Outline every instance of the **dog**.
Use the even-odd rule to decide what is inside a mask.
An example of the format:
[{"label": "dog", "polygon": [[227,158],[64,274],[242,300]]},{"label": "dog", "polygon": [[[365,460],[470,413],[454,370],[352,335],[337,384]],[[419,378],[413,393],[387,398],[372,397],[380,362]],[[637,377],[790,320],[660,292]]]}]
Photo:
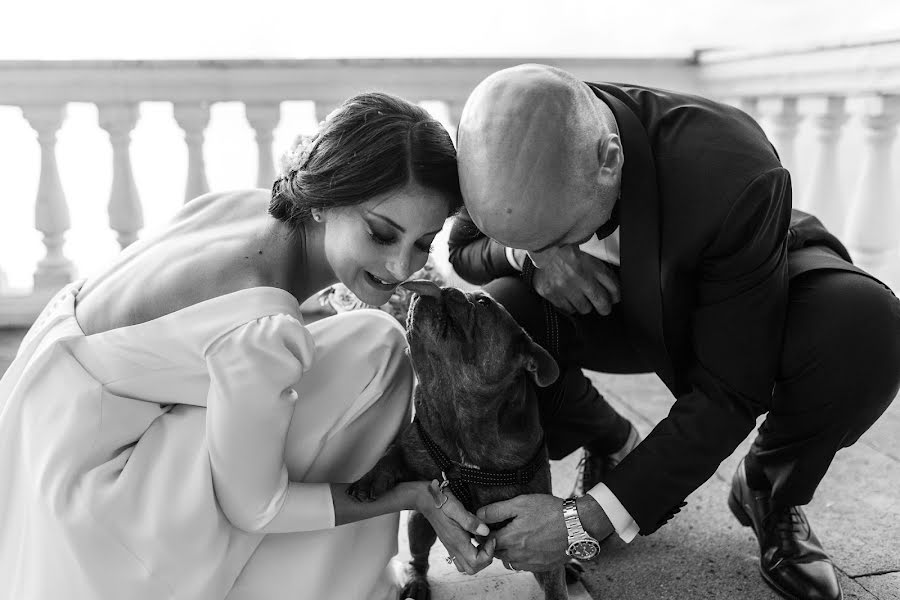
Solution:
[{"label": "dog", "polygon": [[[443,480],[472,514],[480,507],[527,493],[551,493],[550,471],[534,385],[545,387],[557,379],[560,370],[551,355],[530,338],[505,309],[482,291],[465,293],[453,287],[439,288],[427,281],[406,285],[417,293],[411,301],[406,322],[411,361],[419,382],[414,393],[415,417],[370,472],[351,486],[347,492],[360,501],[372,500],[402,481]],[[408,580],[399,597],[427,600],[431,594],[427,577],[429,551],[437,535],[423,514],[412,511],[407,524],[412,559],[407,570]],[[565,567],[533,573],[548,600],[567,600]]]}]

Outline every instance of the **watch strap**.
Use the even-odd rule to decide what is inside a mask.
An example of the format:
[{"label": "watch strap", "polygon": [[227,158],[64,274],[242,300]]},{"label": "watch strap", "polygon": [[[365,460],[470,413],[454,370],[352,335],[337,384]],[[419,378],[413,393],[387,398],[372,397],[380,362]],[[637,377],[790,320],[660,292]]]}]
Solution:
[{"label": "watch strap", "polygon": [[578,515],[575,497],[563,500],[563,514],[567,530],[569,543],[588,538],[594,539],[585,531]]}]

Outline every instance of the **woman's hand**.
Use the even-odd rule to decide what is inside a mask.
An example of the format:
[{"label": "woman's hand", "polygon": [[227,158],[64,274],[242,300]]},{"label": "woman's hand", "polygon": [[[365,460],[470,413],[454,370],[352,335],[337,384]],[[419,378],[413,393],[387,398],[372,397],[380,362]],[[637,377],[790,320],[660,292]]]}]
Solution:
[{"label": "woman's hand", "polygon": [[450,554],[453,563],[459,571],[472,575],[483,569],[492,562],[496,541],[492,539],[482,545],[476,547],[472,542],[472,535],[487,536],[491,530],[474,515],[467,511],[448,489],[441,490],[436,479],[427,485],[423,484],[417,496],[416,507],[428,520]]}]

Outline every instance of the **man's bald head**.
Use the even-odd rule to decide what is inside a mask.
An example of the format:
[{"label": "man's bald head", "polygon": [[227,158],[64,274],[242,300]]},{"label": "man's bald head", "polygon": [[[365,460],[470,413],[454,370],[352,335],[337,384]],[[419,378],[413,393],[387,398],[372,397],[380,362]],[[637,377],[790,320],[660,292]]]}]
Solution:
[{"label": "man's bald head", "polygon": [[609,109],[593,94],[588,86],[565,71],[542,65],[521,65],[492,74],[476,87],[465,105],[458,130],[458,156],[461,187],[468,211],[481,230],[502,242],[517,247],[561,233],[586,209],[583,202],[598,195],[598,150],[605,136],[615,133],[615,122]]}]

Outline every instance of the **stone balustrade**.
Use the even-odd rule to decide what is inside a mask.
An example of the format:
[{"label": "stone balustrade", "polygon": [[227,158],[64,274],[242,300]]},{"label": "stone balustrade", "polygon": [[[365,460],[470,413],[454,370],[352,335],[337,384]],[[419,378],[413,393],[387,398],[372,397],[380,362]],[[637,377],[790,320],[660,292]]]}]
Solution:
[{"label": "stone balustrade", "polygon": [[20,107],[23,120],[34,130],[40,151],[40,167],[35,198],[8,198],[6,202],[35,204],[34,223],[20,223],[41,233],[45,256],[36,263],[31,289],[3,288],[3,264],[15,257],[0,256],[0,326],[29,324],[49,295],[76,275],[76,265],[67,257],[65,241],[71,226],[70,211],[56,158],[56,142],[68,102],[95,103],[100,128],[107,133],[112,151],[112,179],[108,207],[109,225],[122,249],[137,239],[144,225],[144,213],[128,149],[142,102],[170,102],[187,150],[185,201],[209,190],[203,148],[212,106],[221,102],[241,102],[259,154],[255,185],[269,188],[275,172],[272,155],[273,134],[281,119],[283,101],[312,101],[319,121],[345,98],[364,90],[384,90],[418,102],[443,104],[447,127],[454,129],[469,91],[490,72],[523,62],[541,62],[558,66],[586,80],[631,82],[700,94],[735,103],[762,123],[794,178],[794,204],[816,214],[851,247],[855,260],[896,287],[900,284],[900,186],[892,149],[900,120],[900,41],[882,41],[770,53],[700,52],[689,59],[487,59],[207,61],[80,61],[66,62],[0,61],[0,104]]},{"label": "stone balustrade", "polygon": [[[765,103],[775,110],[769,113],[770,134],[783,162],[794,178],[794,205],[816,215],[847,244],[855,262],[881,278],[895,290],[900,288],[900,164],[893,150],[900,118],[900,40],[867,40],[838,45],[765,52],[715,51],[698,54],[701,86],[709,96],[737,98],[740,106],[756,108]],[[804,157],[795,152],[799,132],[805,121],[810,139]],[[846,134],[855,134],[855,144],[845,143]]]}]

